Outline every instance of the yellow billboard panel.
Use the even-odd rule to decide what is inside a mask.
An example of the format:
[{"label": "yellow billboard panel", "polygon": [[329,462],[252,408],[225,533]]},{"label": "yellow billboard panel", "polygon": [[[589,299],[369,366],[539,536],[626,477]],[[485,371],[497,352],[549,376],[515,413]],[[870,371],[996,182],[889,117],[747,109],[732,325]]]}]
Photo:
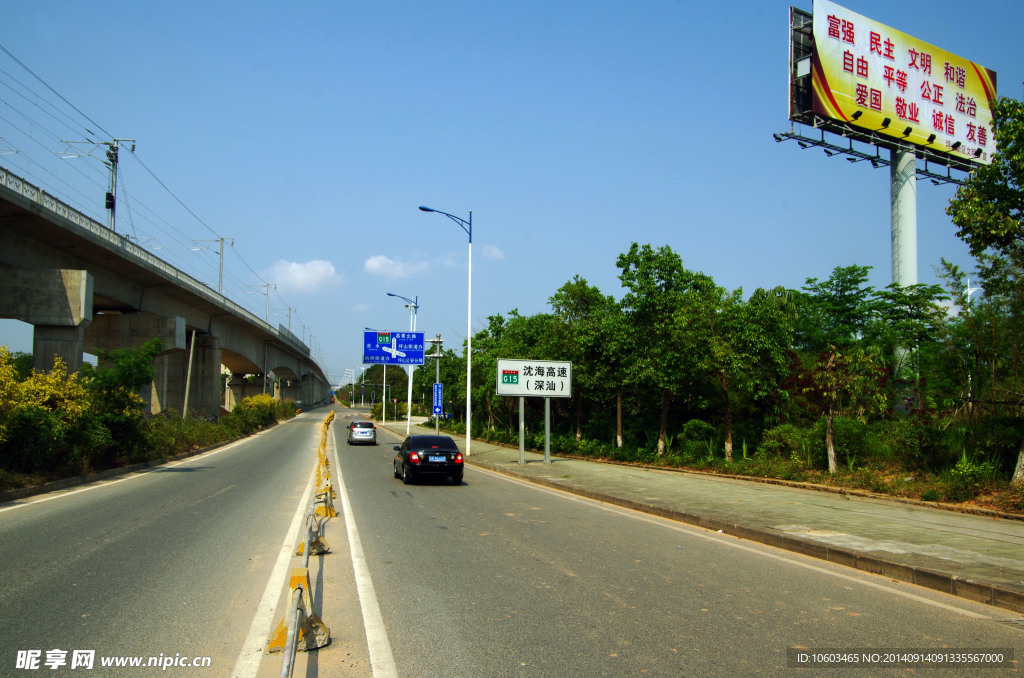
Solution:
[{"label": "yellow billboard panel", "polygon": [[826,0],[813,0],[812,99],[815,113],[862,129],[987,165],[995,148],[990,101],[996,99],[996,74],[988,69]]}]

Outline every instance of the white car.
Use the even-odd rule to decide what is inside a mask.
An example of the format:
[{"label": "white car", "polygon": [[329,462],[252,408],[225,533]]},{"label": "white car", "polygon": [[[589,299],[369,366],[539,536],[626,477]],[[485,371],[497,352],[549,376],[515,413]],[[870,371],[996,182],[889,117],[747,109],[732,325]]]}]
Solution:
[{"label": "white car", "polygon": [[364,443],[373,445],[377,445],[377,438],[376,427],[374,423],[369,421],[353,421],[348,427],[348,436],[347,441],[349,445],[360,443]]}]

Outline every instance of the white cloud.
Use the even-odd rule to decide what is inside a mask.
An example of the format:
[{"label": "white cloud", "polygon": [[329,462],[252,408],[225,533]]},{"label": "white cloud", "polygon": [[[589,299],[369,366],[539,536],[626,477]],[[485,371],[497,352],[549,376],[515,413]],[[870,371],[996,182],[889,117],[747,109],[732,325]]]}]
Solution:
[{"label": "white cloud", "polygon": [[429,267],[426,262],[421,262],[414,264],[409,264],[404,262],[393,260],[384,255],[375,255],[366,260],[364,264],[364,270],[370,273],[393,276],[399,278],[407,277],[427,271]]},{"label": "white cloud", "polygon": [[485,258],[497,260],[505,260],[505,255],[501,249],[496,246],[490,245],[480,245],[481,253]]},{"label": "white cloud", "polygon": [[333,285],[342,284],[343,280],[331,262],[322,260],[314,260],[304,263],[279,260],[270,267],[266,273],[267,277],[276,285],[279,292],[295,291],[300,292],[315,292]]}]

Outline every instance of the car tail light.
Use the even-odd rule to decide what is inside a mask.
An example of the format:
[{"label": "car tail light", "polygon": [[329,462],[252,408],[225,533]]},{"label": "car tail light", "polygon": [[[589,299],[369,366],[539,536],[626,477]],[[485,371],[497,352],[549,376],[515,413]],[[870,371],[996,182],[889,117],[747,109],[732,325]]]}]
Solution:
[{"label": "car tail light", "polygon": [[455,455],[454,460],[453,458],[454,463],[463,463],[463,456],[461,452],[460,452]]},{"label": "car tail light", "polygon": [[410,463],[416,464],[420,464],[420,459],[418,454],[414,452],[410,453],[409,458]]}]

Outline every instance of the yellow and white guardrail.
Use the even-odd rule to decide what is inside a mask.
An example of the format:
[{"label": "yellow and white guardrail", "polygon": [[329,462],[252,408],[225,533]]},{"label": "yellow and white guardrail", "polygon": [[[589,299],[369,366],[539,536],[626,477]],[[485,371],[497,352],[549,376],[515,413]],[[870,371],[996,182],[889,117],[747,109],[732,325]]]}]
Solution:
[{"label": "yellow and white guardrail", "polygon": [[323,523],[329,518],[337,516],[333,501],[335,495],[326,451],[329,427],[335,417],[332,410],[323,422],[316,467],[316,490],[312,507],[306,519],[306,536],[295,555],[303,557],[303,566],[293,568],[289,581],[289,607],[275,628],[267,647],[268,653],[284,652],[281,677],[291,676],[294,665],[296,651],[309,651],[325,646],[330,642],[330,630],[312,607],[313,596],[310,583],[308,565],[310,555],[324,555],[331,549],[322,535]]}]

